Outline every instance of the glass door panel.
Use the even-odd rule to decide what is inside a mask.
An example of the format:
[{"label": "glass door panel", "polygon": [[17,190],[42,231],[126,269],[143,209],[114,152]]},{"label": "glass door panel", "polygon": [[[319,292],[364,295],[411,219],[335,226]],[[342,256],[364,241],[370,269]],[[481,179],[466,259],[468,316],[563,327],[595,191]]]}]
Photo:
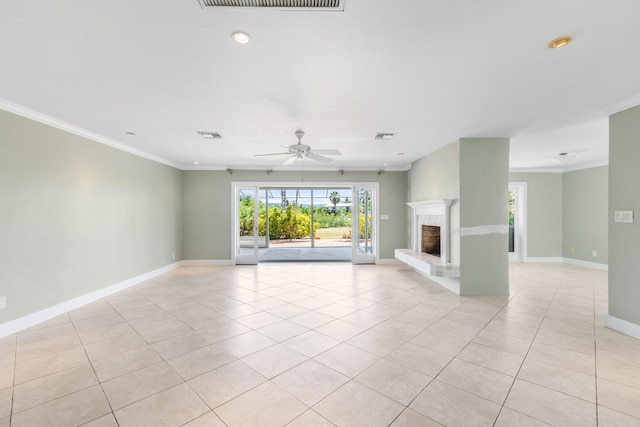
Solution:
[{"label": "glass door panel", "polygon": [[508,213],[509,235],[508,249],[509,251],[509,261],[523,262],[526,257],[526,183],[509,183],[508,202]]},{"label": "glass door panel", "polygon": [[367,263],[375,263],[376,250],[375,245],[375,200],[374,188],[369,186],[354,186],[353,203],[352,231],[353,239],[353,255],[352,260],[354,264]]},{"label": "glass door panel", "polygon": [[235,201],[236,207],[235,212],[236,216],[235,227],[235,258],[236,264],[257,264],[258,260],[258,253],[259,241],[258,237],[259,211],[258,187],[237,187]]},{"label": "glass door panel", "polygon": [[516,249],[515,241],[516,237],[515,232],[515,195],[513,190],[508,190],[508,216],[509,234],[509,238],[508,249],[509,253],[515,253]]}]

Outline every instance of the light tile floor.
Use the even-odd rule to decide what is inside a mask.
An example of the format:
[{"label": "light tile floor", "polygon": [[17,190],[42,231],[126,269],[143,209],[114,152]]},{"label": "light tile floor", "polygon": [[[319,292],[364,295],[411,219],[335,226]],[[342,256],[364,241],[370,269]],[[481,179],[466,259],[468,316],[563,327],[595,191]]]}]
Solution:
[{"label": "light tile floor", "polygon": [[184,267],[0,341],[0,427],[43,426],[332,426],[538,426],[640,426],[640,341],[604,328],[603,319],[607,311],[607,274],[568,265],[511,264],[511,297],[458,297],[404,266],[355,266],[347,264],[297,264],[224,267]]}]

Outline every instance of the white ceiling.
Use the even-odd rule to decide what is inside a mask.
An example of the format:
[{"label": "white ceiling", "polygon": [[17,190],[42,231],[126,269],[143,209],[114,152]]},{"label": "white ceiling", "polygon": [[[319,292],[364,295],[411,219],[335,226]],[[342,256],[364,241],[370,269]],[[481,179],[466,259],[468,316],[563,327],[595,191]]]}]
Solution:
[{"label": "white ceiling", "polygon": [[[307,132],[303,142],[317,149],[338,148],[343,154],[328,166],[305,159],[304,169],[406,169],[413,161],[461,137],[501,136],[511,138],[511,167],[523,169],[559,168],[549,157],[565,150],[576,155],[572,168],[607,163],[608,114],[640,102],[640,24],[640,0],[402,0],[345,0],[344,12],[315,12],[201,8],[197,0],[60,0],[56,1],[0,1],[0,108],[48,116],[104,142],[120,144],[185,169],[245,168],[299,169],[300,163],[280,167],[286,157],[254,157],[254,154],[284,151],[279,147],[297,142],[293,132],[299,128]],[[574,42],[561,50],[547,49],[547,42],[561,35],[572,35]],[[235,44],[229,34],[240,29],[253,37],[248,45]],[[196,133],[201,130],[220,132],[222,140],[205,140]],[[376,132],[395,132],[397,137],[387,142],[373,141]]]}]

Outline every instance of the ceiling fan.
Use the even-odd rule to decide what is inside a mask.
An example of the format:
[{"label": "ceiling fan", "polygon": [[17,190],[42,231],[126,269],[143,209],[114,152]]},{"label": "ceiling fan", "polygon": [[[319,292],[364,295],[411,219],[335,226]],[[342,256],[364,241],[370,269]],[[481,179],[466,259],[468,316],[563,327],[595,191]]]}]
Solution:
[{"label": "ceiling fan", "polygon": [[341,155],[340,151],[333,149],[324,149],[312,150],[310,146],[301,143],[301,140],[304,135],[303,130],[298,130],[294,133],[298,139],[298,143],[288,146],[281,146],[289,150],[286,152],[262,154],[254,155],[257,156],[266,156],[287,155],[291,156],[282,164],[286,165],[291,163],[297,159],[300,159],[304,157],[321,162],[329,163],[334,160],[325,155]]}]

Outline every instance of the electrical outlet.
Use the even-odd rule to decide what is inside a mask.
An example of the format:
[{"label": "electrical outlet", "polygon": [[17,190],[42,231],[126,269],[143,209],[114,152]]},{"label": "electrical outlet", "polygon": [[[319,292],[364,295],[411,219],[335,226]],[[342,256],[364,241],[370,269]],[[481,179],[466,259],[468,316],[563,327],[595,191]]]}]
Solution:
[{"label": "electrical outlet", "polygon": [[595,250],[592,251],[592,256],[595,257],[597,257],[597,251]]},{"label": "electrical outlet", "polygon": [[573,254],[574,253],[574,249],[572,246],[570,249],[570,253]]},{"label": "electrical outlet", "polygon": [[632,210],[629,210],[625,211],[614,211],[614,222],[619,223],[633,223],[634,219],[633,211]]},{"label": "electrical outlet", "polygon": [[175,253],[172,253],[172,259],[175,260]]},{"label": "electrical outlet", "polygon": [[1,296],[0,299],[0,309],[3,309],[7,307],[6,296]]}]

